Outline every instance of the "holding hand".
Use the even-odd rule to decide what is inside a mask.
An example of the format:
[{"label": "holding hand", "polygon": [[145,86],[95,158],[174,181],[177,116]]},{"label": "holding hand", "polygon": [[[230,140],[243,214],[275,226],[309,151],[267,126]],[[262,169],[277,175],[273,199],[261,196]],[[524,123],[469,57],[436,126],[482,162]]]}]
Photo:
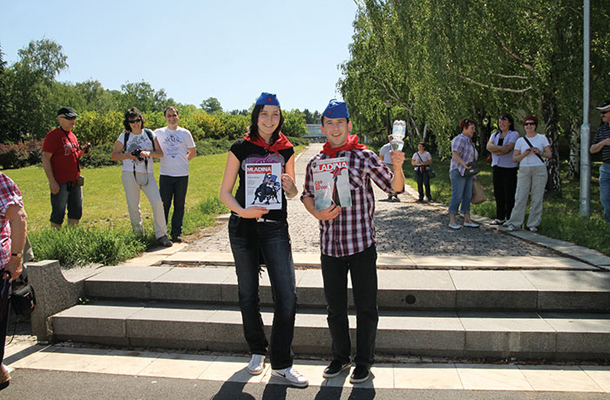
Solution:
[{"label": "holding hand", "polygon": [[400,151],[389,150],[392,157],[392,164],[394,167],[401,168],[405,160],[405,156],[404,152]]},{"label": "holding hand", "polygon": [[288,174],[285,173],[281,175],[282,187],[285,193],[288,198],[293,198],[298,192],[294,179]]},{"label": "holding hand", "polygon": [[332,205],[326,209],[322,210],[315,210],[313,215],[319,220],[330,220],[334,219],[338,217],[341,211],[341,207],[335,204]]},{"label": "holding hand", "polygon": [[242,218],[253,219],[257,219],[268,213],[269,211],[267,208],[258,206],[254,206],[242,210],[238,213]]}]

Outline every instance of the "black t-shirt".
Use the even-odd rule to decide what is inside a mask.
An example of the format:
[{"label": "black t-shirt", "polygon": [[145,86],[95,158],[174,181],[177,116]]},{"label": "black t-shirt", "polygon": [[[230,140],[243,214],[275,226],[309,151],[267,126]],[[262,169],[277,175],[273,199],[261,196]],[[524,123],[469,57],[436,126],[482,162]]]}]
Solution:
[{"label": "black t-shirt", "polygon": [[[266,149],[258,146],[244,139],[239,139],[231,146],[230,150],[237,158],[241,164],[239,171],[239,182],[237,191],[235,197],[239,204],[245,208],[245,164],[268,163],[280,163],[282,166],[282,173],[285,173],[285,167],[286,163],[294,154],[294,148],[290,148],[279,151],[279,155],[270,152]],[[269,213],[265,214],[264,218],[280,221],[286,221],[287,217],[287,205],[284,191],[282,191],[282,210],[270,210]]]}]

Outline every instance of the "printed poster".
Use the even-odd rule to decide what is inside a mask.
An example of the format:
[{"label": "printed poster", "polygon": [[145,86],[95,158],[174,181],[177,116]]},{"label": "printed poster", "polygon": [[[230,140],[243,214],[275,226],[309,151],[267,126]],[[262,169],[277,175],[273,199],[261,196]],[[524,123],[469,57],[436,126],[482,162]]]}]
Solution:
[{"label": "printed poster", "polygon": [[343,157],[323,160],[317,160],[312,163],[314,186],[315,206],[317,210],[325,209],[329,207],[333,204],[339,205],[341,207],[352,207],[349,180],[349,171],[347,159]]},{"label": "printed poster", "polygon": [[246,192],[246,207],[259,206],[272,210],[277,210],[282,208],[281,163],[258,163],[256,164],[245,164]]}]

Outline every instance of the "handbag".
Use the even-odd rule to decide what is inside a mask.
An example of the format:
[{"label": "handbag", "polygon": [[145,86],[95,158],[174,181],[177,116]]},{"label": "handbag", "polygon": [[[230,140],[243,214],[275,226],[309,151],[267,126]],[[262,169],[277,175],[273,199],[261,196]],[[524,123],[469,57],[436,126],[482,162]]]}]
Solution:
[{"label": "handbag", "polygon": [[34,310],[36,305],[36,301],[34,289],[29,283],[27,277],[22,274],[17,280],[13,281],[13,289],[10,297],[11,307],[16,314],[26,316],[31,314]]},{"label": "handbag", "polygon": [[467,164],[467,165],[471,167],[470,169],[466,169],[464,173],[464,177],[469,177],[477,175],[480,171],[480,169],[477,162],[476,161],[472,161]]},{"label": "handbag", "polygon": [[474,204],[478,204],[482,203],[487,200],[484,190],[481,184],[476,180],[474,180],[472,186],[472,192],[471,203]]}]

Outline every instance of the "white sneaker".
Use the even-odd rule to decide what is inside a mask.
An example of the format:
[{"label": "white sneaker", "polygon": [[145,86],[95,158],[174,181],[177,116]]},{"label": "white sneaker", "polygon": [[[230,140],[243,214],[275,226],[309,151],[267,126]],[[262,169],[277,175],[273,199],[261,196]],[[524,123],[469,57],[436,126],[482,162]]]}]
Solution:
[{"label": "white sneaker", "polygon": [[291,385],[297,387],[303,388],[308,386],[308,380],[292,367],[290,367],[283,369],[273,369],[271,373],[272,376],[279,378],[287,382]]},{"label": "white sneaker", "polygon": [[265,356],[263,355],[257,354],[253,354],[249,363],[247,367],[248,372],[252,375],[258,375],[262,373],[264,369],[264,364]]}]

